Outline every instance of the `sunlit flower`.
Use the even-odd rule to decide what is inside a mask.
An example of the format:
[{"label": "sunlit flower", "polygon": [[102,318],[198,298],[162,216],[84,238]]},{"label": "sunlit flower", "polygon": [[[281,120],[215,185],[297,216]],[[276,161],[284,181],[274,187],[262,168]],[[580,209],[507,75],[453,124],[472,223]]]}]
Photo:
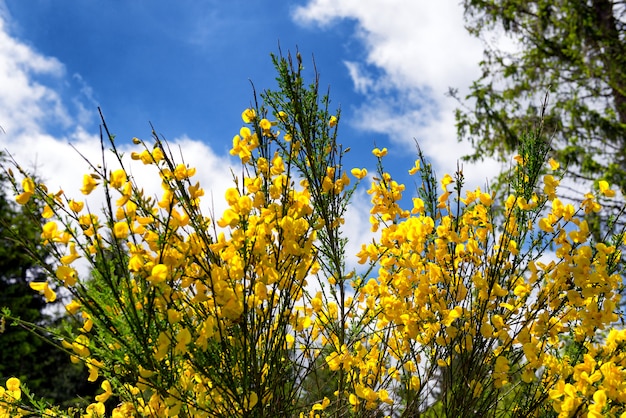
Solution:
[{"label": "sunlit flower", "polygon": [[554,171],[556,171],[560,166],[560,165],[557,161],[552,158],[550,158],[548,162],[549,165],[551,170]]},{"label": "sunlit flower", "polygon": [[615,191],[610,189],[610,184],[606,181],[602,180],[598,182],[599,188],[601,194],[606,197],[614,197],[616,193],[615,192]]},{"label": "sunlit flower", "polygon": [[241,116],[244,123],[250,123],[256,119],[256,112],[254,109],[248,108],[243,111]]},{"label": "sunlit flower", "polygon": [[33,290],[37,291],[41,294],[43,294],[46,301],[49,302],[54,302],[56,299],[56,294],[49,286],[48,282],[30,282],[29,285]]},{"label": "sunlit flower", "polygon": [[388,151],[387,148],[383,148],[382,150],[378,148],[374,148],[372,151],[372,154],[378,158],[381,158],[387,155]]},{"label": "sunlit flower", "polygon": [[355,177],[360,180],[367,176],[367,170],[365,169],[354,168],[351,170],[351,174]]},{"label": "sunlit flower", "polygon": [[101,394],[94,397],[95,401],[103,403],[106,402],[112,395],[113,394],[111,385],[109,381],[108,380],[104,380],[101,384],[101,388],[105,391]]},{"label": "sunlit flower", "polygon": [[93,176],[86,173],[83,177],[83,186],[80,190],[83,194],[88,195],[92,192],[97,185],[97,183]]}]

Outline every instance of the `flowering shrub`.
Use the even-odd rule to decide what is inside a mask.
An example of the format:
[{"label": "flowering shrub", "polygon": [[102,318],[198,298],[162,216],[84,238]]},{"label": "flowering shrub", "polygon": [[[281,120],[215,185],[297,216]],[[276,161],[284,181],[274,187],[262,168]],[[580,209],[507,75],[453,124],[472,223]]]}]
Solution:
[{"label": "flowering shrub", "polygon": [[[262,105],[242,112],[244,126],[234,138],[231,153],[242,162],[225,197],[228,207],[220,216],[208,216],[202,186],[193,179],[196,169],[175,161],[165,141],[155,134],[153,144],[137,139],[131,163],[152,165],[162,184],[161,196],[147,196],[135,181],[104,124],[118,167],[100,164],[84,177],[82,195],[102,191],[107,198],[102,213],[90,212],[82,200],[49,189],[25,176],[15,200],[44,199],[42,238],[57,261],[48,282],[32,283],[32,288],[54,301],[60,286],[73,297],[65,309],[83,323],[78,335],[64,336],[60,346],[88,367],[90,381],[101,381],[102,391],[81,416],[143,417],[408,416],[606,416],[626,416],[626,331],[610,327],[618,320],[621,236],[594,243],[583,215],[602,210],[598,198],[615,194],[605,181],[578,208],[555,197],[560,173],[557,161],[546,162],[547,148],[539,134],[528,135],[512,170],[510,194],[501,202],[479,188],[462,193],[463,172],[444,176],[439,183],[421,154],[409,173],[421,176],[422,187],[405,208],[405,188],[383,169],[387,149],[374,149],[378,172],[369,178],[365,168],[345,169],[341,160],[347,151],[336,141],[340,114],[328,111],[329,97],[319,97],[317,82],[305,86],[299,54],[296,62],[277,57],[279,89],[262,94]],[[359,182],[371,178],[371,226],[377,237],[358,251],[359,269],[346,267],[346,238],[343,228],[347,208]],[[0,394],[0,415],[38,414],[60,416],[70,414],[20,396],[20,381],[10,379]],[[79,277],[75,264],[81,260],[91,265],[92,277]]]}]

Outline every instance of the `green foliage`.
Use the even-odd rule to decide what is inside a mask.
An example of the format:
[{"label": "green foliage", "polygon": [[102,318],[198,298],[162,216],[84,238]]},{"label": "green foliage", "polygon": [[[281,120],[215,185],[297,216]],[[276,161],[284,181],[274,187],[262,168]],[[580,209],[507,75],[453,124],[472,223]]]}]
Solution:
[{"label": "green foliage", "polygon": [[[58,313],[61,308],[57,304],[47,305],[43,297],[32,290],[29,286],[30,281],[44,280],[47,275],[45,269],[40,263],[47,258],[46,250],[40,243],[40,222],[28,214],[40,214],[40,209],[32,201],[28,208],[21,208],[7,200],[8,183],[4,171],[0,171],[0,306],[3,310],[0,337],[0,384],[4,384],[7,379],[13,376],[28,382],[29,387],[38,395],[60,405],[69,406],[76,404],[86,405],[78,396],[93,395],[95,388],[86,382],[84,366],[71,363],[67,354],[56,349],[45,340],[68,319]],[[5,163],[4,156],[0,155],[0,164],[4,169]]]},{"label": "green foliage", "polygon": [[[463,105],[456,115],[459,138],[471,141],[475,151],[467,159],[479,160],[490,155],[505,159],[519,151],[521,132],[541,126],[550,139],[551,155],[565,167],[565,180],[579,185],[561,189],[559,197],[581,202],[589,185],[605,180],[626,192],[626,40],[623,2],[606,0],[581,1],[577,0],[464,0],[466,23],[470,33],[482,39],[485,45],[484,58],[481,63],[482,76],[473,82],[467,97],[459,99]],[[599,240],[621,233],[625,224],[613,222],[623,211],[624,203],[623,199],[604,203],[602,214],[590,213],[587,217],[594,237]],[[494,38],[510,38],[517,44],[512,52],[494,44]]]},{"label": "green foliage", "polygon": [[[470,107],[457,111],[457,123],[459,136],[470,140],[475,147],[471,160],[493,155],[502,157],[516,151],[520,142],[519,133],[542,122],[551,141],[554,156],[568,167],[568,176],[577,181],[595,181],[601,177],[625,190],[626,184],[626,46],[622,5],[618,2],[606,0],[583,1],[573,0],[464,0],[467,25],[471,34],[485,38],[486,50],[481,66],[483,75],[475,81],[466,100]],[[494,28],[500,36],[510,37],[518,44],[517,51],[511,52],[492,45],[489,36]],[[548,93],[548,105],[542,111],[541,102]],[[571,196],[582,199],[578,194]]]}]

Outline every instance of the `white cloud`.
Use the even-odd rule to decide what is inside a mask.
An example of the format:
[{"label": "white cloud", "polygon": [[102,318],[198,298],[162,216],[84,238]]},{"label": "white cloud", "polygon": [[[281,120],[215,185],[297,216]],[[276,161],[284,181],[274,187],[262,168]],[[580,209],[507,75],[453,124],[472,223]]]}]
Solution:
[{"label": "white cloud", "polygon": [[[457,142],[454,121],[455,100],[445,95],[449,88],[458,88],[462,97],[470,83],[479,76],[478,63],[482,56],[482,46],[479,40],[471,37],[464,28],[463,11],[457,0],[422,1],[406,0],[345,0],[340,2],[329,0],[310,0],[307,4],[295,10],[293,17],[299,24],[327,28],[344,20],[356,21],[356,35],[367,49],[365,58],[361,63],[351,58],[345,62],[356,91],[365,95],[356,120],[352,121],[359,128],[386,134],[402,148],[411,146],[417,140],[440,173],[454,171],[460,157],[470,152],[470,145]],[[474,166],[466,164],[465,171],[468,186],[482,185],[501,170],[499,164],[488,161]],[[380,76],[373,79],[366,70],[373,67]]]},{"label": "white cloud", "polygon": [[362,39],[367,49],[367,63],[385,70],[387,76],[399,87],[418,87],[429,86],[436,92],[444,93],[452,83],[467,85],[477,73],[477,69],[473,67],[480,58],[482,50],[480,43],[465,33],[462,11],[456,0],[423,1],[401,0],[348,0],[339,2],[330,0],[311,0],[306,6],[297,8],[294,15],[297,22],[310,24],[315,23],[325,27],[340,19],[353,19],[357,21],[358,31],[356,35]]},{"label": "white cloud", "polygon": [[[33,171],[54,191],[61,189],[70,197],[82,198],[80,191],[83,174],[89,172],[89,165],[81,156],[96,164],[102,161],[100,141],[95,115],[94,93],[78,73],[68,77],[64,64],[53,57],[44,56],[33,48],[11,35],[9,28],[10,17],[0,4],[0,84],[3,92],[0,96],[0,124],[4,131],[0,130],[0,150],[6,150],[26,170]],[[231,157],[217,155],[206,145],[183,135],[169,143],[177,158],[182,154],[186,162],[198,169],[195,180],[200,181],[207,195],[205,203],[208,213],[211,203],[210,197],[213,193],[216,213],[220,213],[224,208],[224,191],[232,182],[232,176],[228,167],[232,162]],[[133,161],[131,170],[138,183],[151,195],[161,193],[160,180],[153,167],[144,166],[139,162]],[[68,99],[52,86],[69,86],[72,79],[80,86]],[[87,199],[91,210],[99,210],[104,202],[104,197],[95,192]],[[126,155],[125,164],[130,164],[129,152],[138,150],[136,145],[124,144],[119,149]],[[111,169],[116,167],[110,154],[106,160]]]},{"label": "white cloud", "polygon": [[374,238],[379,238],[380,233],[375,233],[371,231],[370,214],[371,203],[370,202],[370,196],[366,193],[366,189],[369,185],[369,179],[365,179],[355,193],[353,194],[351,204],[348,208],[345,218],[345,224],[342,231],[348,239],[346,246],[346,266],[348,270],[355,269],[358,273],[362,273],[364,267],[359,264],[356,254],[361,251],[361,245],[371,243]]},{"label": "white cloud", "polygon": [[26,131],[33,133],[40,133],[42,124],[48,119],[56,120],[60,125],[65,126],[69,124],[69,117],[62,105],[58,94],[41,84],[33,81],[33,77],[40,76],[63,77],[64,69],[61,63],[53,58],[44,57],[35,53],[27,46],[11,38],[6,32],[6,25],[0,15],[0,83],[2,90],[0,97],[0,123],[7,134],[19,134]]},{"label": "white cloud", "polygon": [[373,79],[366,74],[365,75],[362,67],[358,62],[348,61],[344,61],[344,64],[347,68],[354,85],[355,90],[359,93],[365,94],[372,87],[373,83]]}]

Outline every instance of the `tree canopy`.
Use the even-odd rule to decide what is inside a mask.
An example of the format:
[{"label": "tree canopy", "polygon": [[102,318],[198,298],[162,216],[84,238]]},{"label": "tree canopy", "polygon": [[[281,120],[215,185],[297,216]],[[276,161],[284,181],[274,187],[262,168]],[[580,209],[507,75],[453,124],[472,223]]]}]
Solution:
[{"label": "tree canopy", "polygon": [[[470,158],[474,160],[493,155],[504,157],[515,151],[519,143],[520,128],[535,124],[540,120],[543,98],[549,95],[543,118],[555,158],[567,165],[567,177],[578,182],[607,180],[624,190],[626,185],[626,42],[624,31],[626,8],[623,1],[595,0],[464,0],[467,30],[485,41],[484,59],[481,63],[482,75],[473,84],[465,101],[466,107],[457,111],[458,132],[461,138],[469,139],[476,148]],[[517,45],[511,51],[492,39],[495,29],[497,36],[511,38]],[[569,197],[582,199],[581,193],[569,189]]]}]

